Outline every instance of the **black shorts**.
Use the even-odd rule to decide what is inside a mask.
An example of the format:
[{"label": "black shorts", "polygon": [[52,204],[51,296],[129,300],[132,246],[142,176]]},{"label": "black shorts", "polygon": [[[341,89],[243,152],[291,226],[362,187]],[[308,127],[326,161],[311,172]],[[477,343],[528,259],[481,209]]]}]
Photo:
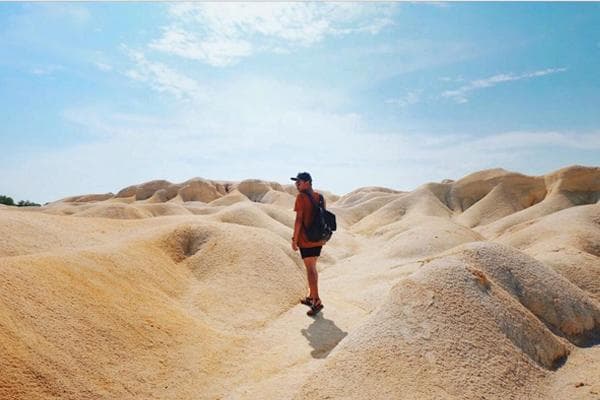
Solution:
[{"label": "black shorts", "polygon": [[302,259],[309,257],[316,257],[320,256],[322,246],[317,246],[319,247],[304,248],[300,248],[300,251]]}]

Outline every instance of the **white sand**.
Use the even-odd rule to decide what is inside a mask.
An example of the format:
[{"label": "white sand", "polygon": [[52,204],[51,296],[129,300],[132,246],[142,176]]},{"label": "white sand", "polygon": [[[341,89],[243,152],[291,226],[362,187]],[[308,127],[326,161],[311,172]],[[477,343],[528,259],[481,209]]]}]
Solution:
[{"label": "white sand", "polygon": [[195,178],[182,183],[153,181],[105,194],[72,196],[40,208],[0,207],[0,399],[533,399],[600,399],[600,169],[572,166],[537,178],[498,169],[476,172],[460,180],[425,184],[410,193],[375,187],[361,188],[341,197],[323,190],[330,209],[337,214],[339,227],[319,261],[320,288],[325,308],[317,318],[309,318],[297,300],[306,294],[305,271],[299,256],[290,249],[295,188],[291,185],[253,180],[226,182]]}]

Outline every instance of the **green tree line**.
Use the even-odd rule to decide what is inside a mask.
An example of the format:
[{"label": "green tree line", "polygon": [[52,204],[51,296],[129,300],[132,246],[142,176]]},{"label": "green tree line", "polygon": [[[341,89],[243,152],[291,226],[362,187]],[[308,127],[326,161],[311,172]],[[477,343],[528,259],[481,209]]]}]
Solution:
[{"label": "green tree line", "polygon": [[40,204],[32,202],[28,200],[20,200],[16,205],[14,201],[11,197],[3,195],[0,195],[0,204],[4,204],[4,205],[21,207],[26,206],[41,206]]}]

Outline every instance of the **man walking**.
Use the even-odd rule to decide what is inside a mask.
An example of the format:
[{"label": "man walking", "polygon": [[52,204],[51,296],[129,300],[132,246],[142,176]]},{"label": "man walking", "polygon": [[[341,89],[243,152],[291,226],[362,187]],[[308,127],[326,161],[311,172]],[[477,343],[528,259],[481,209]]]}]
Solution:
[{"label": "man walking", "polygon": [[[307,277],[309,289],[309,295],[299,301],[312,308],[306,313],[310,316],[316,315],[323,307],[318,290],[318,273],[316,265],[325,241],[313,242],[309,240],[305,231],[312,223],[315,210],[314,211],[313,201],[307,196],[311,196],[315,204],[319,204],[321,196],[317,192],[313,191],[312,184],[312,178],[310,174],[306,172],[299,172],[296,177],[292,177],[299,193],[296,198],[294,209],[296,216],[292,241],[292,249],[296,251],[300,249],[301,256],[307,271]],[[323,197],[323,207],[325,207],[325,201]]]}]

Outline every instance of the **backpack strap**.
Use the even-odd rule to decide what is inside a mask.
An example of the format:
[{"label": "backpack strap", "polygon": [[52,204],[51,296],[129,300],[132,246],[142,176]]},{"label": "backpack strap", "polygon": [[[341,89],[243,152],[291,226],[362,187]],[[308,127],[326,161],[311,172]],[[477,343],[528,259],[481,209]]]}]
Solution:
[{"label": "backpack strap", "polygon": [[[300,192],[303,193],[308,197],[310,201],[313,206],[313,211],[315,214],[318,210],[318,206],[315,202],[313,197],[312,194],[311,194],[304,192]],[[320,194],[319,195],[321,204],[322,202],[322,195]],[[305,230],[308,227],[304,226],[304,222],[302,222],[302,224]]]},{"label": "backpack strap", "polygon": [[307,195],[312,204],[315,209],[319,206],[322,206],[323,204],[323,197],[319,192],[319,204],[317,204],[314,200],[313,196],[310,194],[305,192],[301,192]]}]

